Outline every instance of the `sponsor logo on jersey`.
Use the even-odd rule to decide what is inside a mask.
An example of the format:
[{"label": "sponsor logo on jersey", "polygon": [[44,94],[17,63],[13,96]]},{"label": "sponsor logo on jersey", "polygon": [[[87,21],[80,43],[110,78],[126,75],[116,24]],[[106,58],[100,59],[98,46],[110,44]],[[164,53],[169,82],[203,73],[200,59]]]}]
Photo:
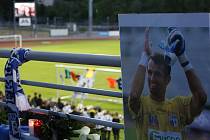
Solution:
[{"label": "sponsor logo on jersey", "polygon": [[181,134],[177,132],[165,131],[167,132],[155,130],[153,129],[149,129],[148,132],[148,140],[182,140],[181,135]]},{"label": "sponsor logo on jersey", "polygon": [[169,116],[169,124],[173,127],[177,127],[178,125],[178,120],[177,115],[173,114]]},{"label": "sponsor logo on jersey", "polygon": [[149,114],[149,125],[158,127],[158,122],[157,115],[151,114]]}]

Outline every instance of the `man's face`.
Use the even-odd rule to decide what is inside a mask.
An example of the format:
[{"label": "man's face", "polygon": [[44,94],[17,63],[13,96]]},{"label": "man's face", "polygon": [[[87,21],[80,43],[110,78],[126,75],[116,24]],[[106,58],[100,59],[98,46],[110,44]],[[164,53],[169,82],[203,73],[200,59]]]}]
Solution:
[{"label": "man's face", "polygon": [[168,84],[170,80],[170,76],[169,76],[165,73],[164,66],[162,65],[155,64],[152,59],[150,59],[148,65],[147,69],[148,77],[148,83],[150,91],[150,93],[154,96],[159,97],[157,98],[161,97],[165,97],[165,91]]}]

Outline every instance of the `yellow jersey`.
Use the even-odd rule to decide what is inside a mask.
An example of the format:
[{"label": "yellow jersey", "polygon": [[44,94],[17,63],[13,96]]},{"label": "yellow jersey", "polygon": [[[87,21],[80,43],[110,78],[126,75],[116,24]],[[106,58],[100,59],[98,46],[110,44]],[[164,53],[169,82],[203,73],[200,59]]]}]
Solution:
[{"label": "yellow jersey", "polygon": [[[136,119],[137,123],[136,122],[137,132],[137,139],[140,140],[185,140],[186,136],[184,135],[183,130],[184,127],[192,122],[195,116],[192,116],[190,112],[190,103],[192,98],[190,95],[189,97],[183,96],[178,96],[170,100],[166,100],[162,102],[158,102],[154,100],[149,96],[141,96],[140,101],[140,106],[137,114],[134,113],[130,107],[129,108],[132,113]],[[130,99],[128,103],[129,105],[130,103]]]}]

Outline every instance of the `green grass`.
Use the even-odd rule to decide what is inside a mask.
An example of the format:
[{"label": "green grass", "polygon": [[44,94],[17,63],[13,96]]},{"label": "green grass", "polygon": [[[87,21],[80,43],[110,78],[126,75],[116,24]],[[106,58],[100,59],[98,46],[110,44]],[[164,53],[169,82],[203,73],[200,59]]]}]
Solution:
[{"label": "green grass", "polygon": [[[36,42],[35,45],[30,42],[23,43],[23,47],[31,47],[33,51],[57,52],[74,53],[102,54],[109,55],[115,55],[120,56],[120,47],[119,40],[78,40],[80,41],[49,42],[51,41],[45,42]],[[54,83],[56,83],[56,73],[55,64],[59,63],[34,61],[31,61],[24,64],[20,69],[20,73],[21,79],[35,81]],[[109,90],[113,90],[109,88],[107,82],[106,78],[109,77],[117,78],[121,77],[121,73],[101,72],[97,72],[96,75],[95,83],[93,88]],[[33,93],[36,92],[41,93],[44,99],[48,99],[51,98],[56,99],[58,90],[46,88],[27,86],[23,85],[24,90],[27,95],[30,94],[33,96]],[[118,104],[109,102],[96,101],[90,100],[85,100],[84,103],[86,105],[95,105],[100,106],[104,109],[108,110],[111,112],[118,112],[122,114],[123,111],[122,104]],[[4,66],[7,59],[0,58],[0,76],[3,77]],[[89,95],[88,97],[96,98],[113,99],[122,101],[122,99],[96,95]],[[71,91],[64,91],[60,90],[59,93],[60,96],[69,96],[73,95]],[[65,83],[72,83],[68,85],[75,85],[75,83],[71,81],[66,80]],[[4,90],[4,84],[0,82],[0,90]],[[94,66],[83,65],[81,66],[88,67],[92,67]],[[74,71],[81,74],[82,72],[78,70]],[[122,92],[115,88],[114,91]],[[74,64],[64,64],[67,65],[76,65]],[[93,67],[99,67],[98,65]],[[121,69],[119,68],[113,68],[116,69]],[[122,135],[121,133],[121,137],[123,137]]]},{"label": "green grass", "polygon": [[[62,44],[56,43],[55,45],[49,42],[49,44],[43,44],[39,47],[35,48],[36,50],[45,51],[57,52],[61,52],[78,53],[82,53],[99,54],[116,55],[120,55],[119,45],[119,41],[113,40],[82,40],[78,41],[67,41]],[[44,46],[46,47],[43,47]]]},{"label": "green grass", "polygon": [[[35,51],[55,52],[76,53],[87,53],[98,54],[115,55],[119,55],[120,51],[119,48],[119,41],[117,40],[81,40],[79,41],[75,41],[55,42],[36,42],[34,46],[33,44],[32,50]],[[21,79],[28,80],[45,82],[56,83],[56,73],[55,64],[59,63],[47,62],[34,61],[30,61],[22,65],[20,68],[20,71]],[[97,72],[96,74],[96,78],[94,88],[96,88],[110,90],[107,84],[106,78],[109,77],[118,78],[121,76],[120,73],[115,73]],[[52,89],[42,88],[27,86],[23,86],[26,93],[27,94],[31,94],[35,92],[35,91],[39,93],[44,93],[43,96],[45,99],[50,98],[56,97],[56,90]],[[7,59],[0,58],[0,76],[2,77],[3,75],[4,67],[6,60]],[[71,92],[63,91],[59,91],[61,95],[66,95],[71,94]],[[31,46],[31,42],[27,42],[22,44],[25,47]],[[82,65],[85,67],[93,67],[93,66]],[[84,72],[77,72],[77,70],[74,71],[81,74]],[[74,64],[64,64],[67,65],[76,65]],[[1,89],[3,88],[1,83]],[[98,67],[99,66],[94,66],[94,67]],[[116,89],[116,91],[120,91],[118,90]]]},{"label": "green grass", "polygon": [[[91,41],[85,40],[87,41],[66,41],[62,43],[61,42],[57,43],[50,42],[48,43],[36,43],[36,45],[32,47],[33,52],[34,51],[40,51],[55,52],[76,53],[87,53],[98,54],[115,55],[119,55],[119,41],[115,40],[89,40]],[[26,63],[21,66],[20,71],[21,79],[37,81],[46,82],[56,83],[56,73],[55,64],[59,64],[57,63],[49,62],[31,61]],[[110,76],[116,78],[120,77],[120,74],[113,73],[97,72],[96,77],[95,85],[94,88],[96,88],[109,89],[106,83],[106,78]],[[0,61],[0,75],[3,76],[4,67],[6,60],[1,58]],[[37,89],[26,86],[25,85],[25,90],[27,94],[33,93],[33,91],[40,91],[39,87]],[[52,96],[52,92],[55,92],[55,90],[48,90],[44,89],[45,94],[44,97],[47,98]],[[27,47],[27,46],[31,46],[31,43],[24,43],[23,45]],[[82,65],[85,67],[94,67],[92,66]],[[65,64],[68,65],[75,65],[73,64]]]}]

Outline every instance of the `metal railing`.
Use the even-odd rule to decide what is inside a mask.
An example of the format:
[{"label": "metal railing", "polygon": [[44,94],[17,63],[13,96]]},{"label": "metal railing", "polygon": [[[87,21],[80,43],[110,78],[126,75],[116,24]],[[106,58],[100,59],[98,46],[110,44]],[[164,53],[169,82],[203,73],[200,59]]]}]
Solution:
[{"label": "metal railing", "polygon": [[[29,60],[42,61],[53,62],[70,63],[79,64],[83,64],[94,65],[103,66],[120,67],[121,65],[120,61],[120,57],[116,56],[96,55],[88,54],[78,54],[62,53],[42,52],[35,51],[31,51],[27,54],[26,59]],[[33,81],[21,80],[21,84],[33,86],[43,87],[56,89],[81,92],[93,94],[113,97],[122,98],[122,94],[123,93],[104,90],[92,89],[84,88],[72,86],[67,86],[56,84],[40,82]],[[48,110],[40,109],[36,109],[34,108],[28,111],[31,112],[39,114],[47,114],[45,115],[52,114],[52,113],[61,117],[75,120],[85,122],[103,125],[109,127],[121,129],[124,129],[124,125],[120,123],[117,123],[99,120],[76,115],[60,113],[61,112],[53,112]],[[0,58],[8,58],[10,55],[10,50],[0,50]],[[0,105],[6,106],[6,103],[0,101]],[[0,77],[0,81],[3,82],[5,81],[3,77]]]},{"label": "metal railing", "polygon": [[[118,92],[111,91],[105,90],[92,89],[80,87],[73,86],[69,86],[56,84],[41,82],[38,82],[25,80],[21,80],[21,84],[26,85],[41,87],[56,89],[64,90],[69,91],[73,91],[92,94],[98,95],[109,96],[113,97],[122,98],[122,93]],[[0,81],[3,82],[5,81],[4,78],[0,77]]]},{"label": "metal railing", "polygon": [[[71,119],[84,122],[92,123],[101,125],[114,128],[122,129],[124,128],[123,124],[112,122],[104,121],[102,120],[89,118],[81,116],[71,114],[67,114],[60,112],[54,112],[49,110],[41,109],[31,108],[33,109],[28,110],[28,112],[35,113],[35,114],[48,115],[52,115],[57,116],[68,119]],[[6,106],[8,105],[4,102],[0,102],[0,106],[8,107]]]},{"label": "metal railing", "polygon": [[[119,56],[111,56],[101,55],[83,54],[79,54],[63,53],[47,52],[31,51],[27,54],[26,59],[29,60],[43,61],[50,62],[57,62],[68,63],[81,64],[96,65],[101,66],[120,67],[121,65]],[[0,50],[0,57],[4,58],[8,58],[10,55],[10,51],[8,50]]]}]

